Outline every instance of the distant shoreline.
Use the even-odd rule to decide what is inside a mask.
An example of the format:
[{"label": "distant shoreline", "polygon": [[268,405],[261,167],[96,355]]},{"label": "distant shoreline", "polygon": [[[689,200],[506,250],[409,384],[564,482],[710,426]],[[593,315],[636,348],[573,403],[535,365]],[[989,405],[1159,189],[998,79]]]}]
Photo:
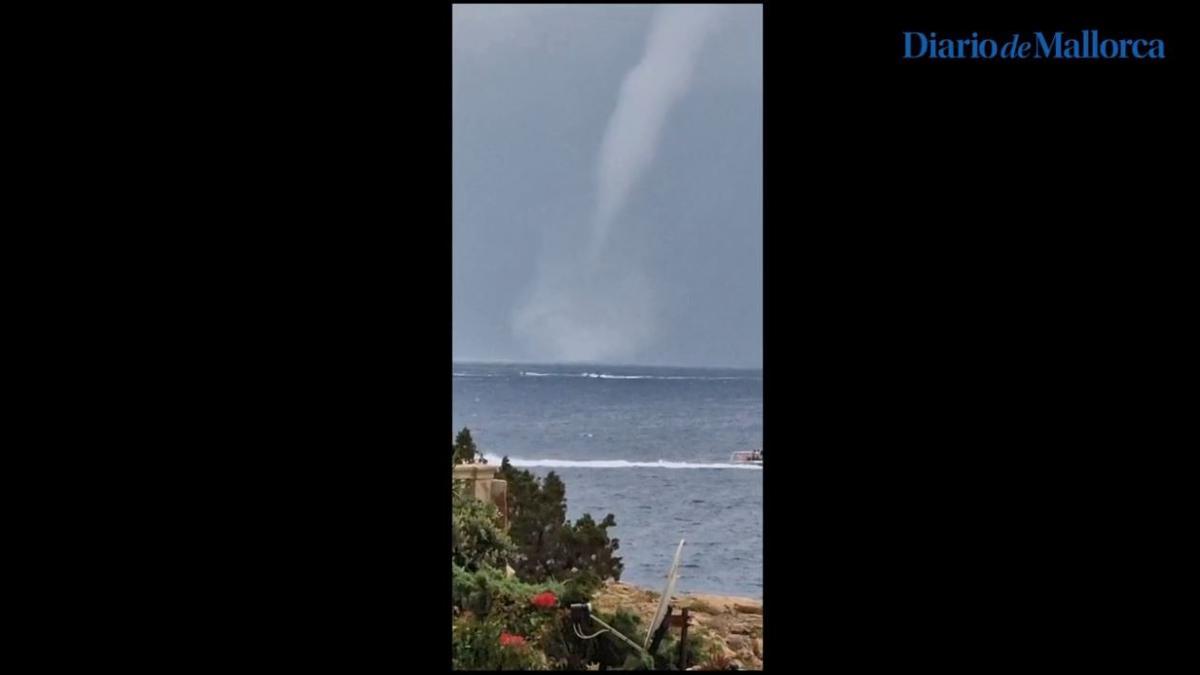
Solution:
[{"label": "distant shoreline", "polygon": [[700,365],[655,364],[645,363],[608,363],[586,362],[557,362],[535,361],[501,361],[466,359],[452,359],[452,365],[511,366],[579,367],[587,368],[594,367],[619,368],[650,368],[673,369],[750,371],[759,373],[763,370],[762,366]]}]

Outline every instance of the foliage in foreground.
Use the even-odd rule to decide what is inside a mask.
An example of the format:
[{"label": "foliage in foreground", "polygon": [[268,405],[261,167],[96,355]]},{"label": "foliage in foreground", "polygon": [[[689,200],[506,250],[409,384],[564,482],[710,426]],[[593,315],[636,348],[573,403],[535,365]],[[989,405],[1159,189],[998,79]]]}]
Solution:
[{"label": "foliage in foreground", "polygon": [[545,653],[522,637],[505,631],[499,621],[481,620],[468,616],[455,619],[452,630],[452,667],[456,670],[546,670],[549,666]]},{"label": "foliage in foreground", "polygon": [[[606,640],[581,640],[575,634],[561,599],[566,590],[564,585],[556,582],[528,583],[489,567],[473,571],[454,566],[452,598],[458,617],[455,622],[456,667],[510,668],[517,657],[525,658],[521,649],[501,649],[528,646],[542,654],[544,667],[580,667],[592,661],[615,667],[621,665],[626,656],[621,649],[613,650]],[[464,651],[469,647],[479,650],[478,654],[468,656]]]},{"label": "foliage in foreground", "polygon": [[483,567],[503,568],[507,560],[515,554],[517,548],[507,533],[502,529],[500,513],[494,505],[477,500],[455,490],[452,517],[452,560],[454,565],[474,570]]},{"label": "foliage in foreground", "polygon": [[[563,592],[563,585],[555,583],[529,584],[515,578],[509,578],[501,571],[489,568],[470,571],[456,565],[453,569],[452,601],[459,612],[497,621],[506,631],[523,636],[531,636],[539,633],[545,624],[553,621],[558,614],[553,610]],[[539,605],[538,600],[545,597],[547,593],[554,597],[554,604]]]},{"label": "foliage in foreground", "polygon": [[552,471],[541,482],[529,471],[515,469],[506,456],[496,477],[508,481],[510,533],[518,552],[513,565],[519,575],[532,581],[554,579],[573,582],[579,592],[589,597],[609,578],[619,580],[624,565],[615,553],[619,546],[619,539],[609,537],[608,528],[616,526],[614,515],[609,514],[598,524],[586,513],[573,524],[566,520],[565,484]]},{"label": "foliage in foreground", "polygon": [[[496,478],[508,481],[509,532],[503,530],[497,508],[463,493],[456,484],[453,520],[453,599],[455,614],[453,637],[453,668],[462,670],[567,669],[675,669],[678,656],[677,639],[669,633],[651,659],[607,632],[589,639],[580,638],[564,608],[574,603],[589,602],[607,578],[619,579],[624,565],[615,554],[620,542],[608,535],[608,528],[616,526],[612,513],[598,523],[587,513],[573,523],[566,520],[565,485],[553,471],[541,482],[530,472],[514,468],[505,457]],[[639,617],[621,609],[613,614],[595,612],[596,616],[638,643],[646,636]],[[454,439],[454,463],[482,460],[482,456],[466,428]],[[711,663],[712,646],[698,630],[689,637],[689,665]],[[580,628],[593,635],[601,626],[593,622]],[[509,578],[503,570],[508,563],[514,567],[518,576]]]},{"label": "foliage in foreground", "polygon": [[[640,653],[622,641],[606,633],[591,639],[581,639],[576,635],[569,616],[559,616],[555,632],[545,646],[547,655],[557,667],[572,670],[582,670],[589,664],[596,664],[605,668],[634,668],[642,666]],[[622,609],[613,614],[595,613],[599,618],[637,642],[644,633],[644,629],[639,630],[640,618]],[[581,628],[586,634],[593,634],[602,628],[594,622]]]},{"label": "foliage in foreground", "polygon": [[[458,617],[455,621],[455,667],[463,669],[512,669],[519,662],[524,669],[541,668],[580,670],[592,665],[609,669],[641,669],[674,670],[678,659],[678,640],[670,631],[660,644],[651,661],[644,661],[642,654],[611,634],[603,633],[586,640],[578,636],[568,614],[562,610],[569,604],[562,601],[565,585],[557,583],[529,583],[509,577],[495,569],[482,569],[474,572],[455,566],[453,572],[453,602]],[[597,617],[637,643],[644,638],[646,629],[638,616],[624,609],[613,613],[595,612]],[[688,664],[703,665],[711,660],[712,646],[698,629],[689,639]],[[580,627],[587,635],[602,630],[597,622]],[[526,654],[523,646],[539,652],[540,658]]]},{"label": "foliage in foreground", "polygon": [[[688,666],[703,666],[711,663],[714,657],[721,652],[707,636],[693,625],[689,629],[686,661]],[[677,635],[678,630],[671,630],[664,638],[654,656],[656,670],[676,670],[679,662],[679,641]]]}]

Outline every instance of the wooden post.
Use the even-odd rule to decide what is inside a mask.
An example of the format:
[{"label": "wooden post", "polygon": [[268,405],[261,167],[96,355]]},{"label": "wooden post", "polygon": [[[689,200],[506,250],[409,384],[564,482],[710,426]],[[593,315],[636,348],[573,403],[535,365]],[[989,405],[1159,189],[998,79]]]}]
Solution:
[{"label": "wooden post", "polygon": [[686,670],[687,666],[686,660],[687,658],[687,643],[689,616],[689,612],[688,608],[681,609],[682,618],[682,622],[679,652],[679,670]]}]

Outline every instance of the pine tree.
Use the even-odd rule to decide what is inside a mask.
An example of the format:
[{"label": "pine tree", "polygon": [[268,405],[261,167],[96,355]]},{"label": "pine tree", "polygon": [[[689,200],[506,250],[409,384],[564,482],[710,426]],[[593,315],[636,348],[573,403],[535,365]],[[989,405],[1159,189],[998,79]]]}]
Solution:
[{"label": "pine tree", "polygon": [[452,450],[453,463],[454,465],[478,461],[486,463],[482,458],[482,454],[478,451],[469,429],[465,427],[456,435]]},{"label": "pine tree", "polygon": [[528,471],[514,468],[506,456],[496,477],[508,481],[508,499],[511,537],[521,554],[514,566],[521,578],[537,581],[548,579],[579,582],[587,595],[609,577],[619,580],[623,567],[622,559],[615,555],[620,541],[609,537],[608,529],[617,525],[611,513],[598,523],[586,513],[574,523],[567,521],[565,485],[553,470],[541,481]]}]

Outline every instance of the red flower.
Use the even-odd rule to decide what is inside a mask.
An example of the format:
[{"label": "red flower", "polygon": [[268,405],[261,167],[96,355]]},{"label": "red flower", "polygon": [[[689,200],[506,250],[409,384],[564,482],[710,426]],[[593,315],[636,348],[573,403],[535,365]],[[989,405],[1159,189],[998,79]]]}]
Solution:
[{"label": "red flower", "polygon": [[511,634],[505,631],[500,636],[500,645],[507,647],[509,646],[522,647],[526,645],[525,639],[521,636]]},{"label": "red flower", "polygon": [[554,607],[557,603],[557,597],[551,592],[547,591],[537,595],[532,598],[532,603],[541,608],[547,608]]}]

